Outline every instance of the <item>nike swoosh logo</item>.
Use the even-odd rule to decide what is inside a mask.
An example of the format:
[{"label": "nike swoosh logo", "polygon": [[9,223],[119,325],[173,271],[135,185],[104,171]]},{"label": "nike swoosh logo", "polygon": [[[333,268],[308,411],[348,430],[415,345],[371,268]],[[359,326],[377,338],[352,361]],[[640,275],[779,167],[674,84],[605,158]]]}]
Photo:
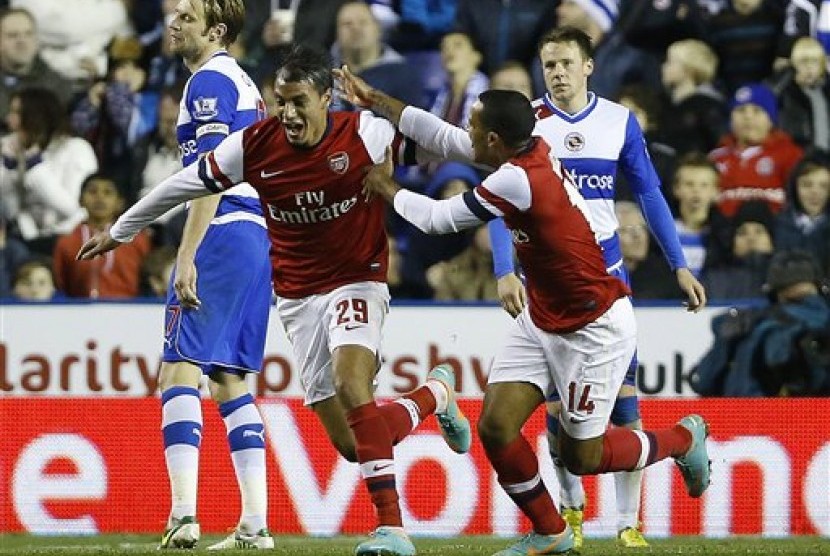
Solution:
[{"label": "nike swoosh logo", "polygon": [[263,169],[261,172],[261,178],[264,179],[268,179],[270,178],[278,175],[284,173],[284,171],[283,170],[271,172],[267,172]]},{"label": "nike swoosh logo", "polygon": [[349,331],[357,329],[362,328],[362,325],[346,325],[345,328],[346,331]]},{"label": "nike swoosh logo", "polygon": [[377,464],[373,467],[373,472],[377,472],[390,467],[392,466],[391,462],[390,464],[381,465]]},{"label": "nike swoosh logo", "polygon": [[584,423],[586,420],[587,419],[571,417],[569,419],[570,422],[575,424]]}]

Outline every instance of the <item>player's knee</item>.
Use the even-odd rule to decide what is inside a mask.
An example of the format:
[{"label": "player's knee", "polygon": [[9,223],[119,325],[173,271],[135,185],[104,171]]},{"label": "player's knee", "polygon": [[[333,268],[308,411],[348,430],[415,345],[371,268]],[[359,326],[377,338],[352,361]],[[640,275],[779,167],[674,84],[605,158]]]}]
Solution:
[{"label": "player's knee", "polygon": [[639,403],[639,398],[635,395],[618,397],[615,402],[610,419],[611,423],[617,426],[624,426],[636,422],[640,420]]},{"label": "player's knee", "polygon": [[482,414],[478,421],[477,428],[478,435],[485,448],[505,445],[515,436],[515,432],[500,419],[491,415]]}]

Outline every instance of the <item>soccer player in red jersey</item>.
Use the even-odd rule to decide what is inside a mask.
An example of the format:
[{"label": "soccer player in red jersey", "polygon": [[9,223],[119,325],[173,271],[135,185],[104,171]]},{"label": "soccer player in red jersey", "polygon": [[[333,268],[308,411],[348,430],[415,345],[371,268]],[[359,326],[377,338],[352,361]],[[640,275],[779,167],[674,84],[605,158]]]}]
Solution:
[{"label": "soccer player in red jersey", "polygon": [[318,415],[336,449],[350,461],[357,461],[379,517],[379,527],[356,550],[356,554],[415,555],[415,548],[403,529],[395,482],[393,447],[430,414],[436,413],[445,440],[458,453],[470,449],[470,425],[455,403],[453,373],[441,365],[430,372],[426,384],[392,403],[379,406],[375,403],[372,382],[379,365],[381,329],[390,303],[386,280],[388,243],[384,226],[384,206],[381,198],[367,199],[361,191],[366,170],[383,160],[389,147],[401,154],[409,149],[391,123],[368,112],[329,112],[333,84],[332,71],[325,56],[301,45],[291,52],[276,75],[277,116],[228,136],[215,150],[195,164],[167,179],[117,220],[109,232],[91,238],[79,251],[78,258],[89,259],[128,241],[156,217],[182,201],[222,191],[246,181],[259,193],[272,247],[272,279],[277,298],[277,310],[291,342],[300,369],[306,404]]},{"label": "soccer player in red jersey", "polygon": [[474,189],[446,200],[435,200],[400,188],[392,179],[392,157],[366,175],[366,191],[389,200],[400,215],[426,233],[450,233],[502,217],[511,232],[516,251],[526,275],[529,303],[516,319],[490,371],[478,433],[501,486],[532,522],[533,532],[496,556],[567,553],[574,547],[573,529],[561,518],[539,474],[537,457],[521,431],[525,422],[555,388],[561,395],[559,454],[571,472],[580,475],[639,469],[671,456],[676,459],[690,496],[699,497],[709,484],[709,461],[706,446],[708,427],[699,415],[686,416],[670,430],[646,431],[615,428],[606,431],[616,396],[636,347],[636,324],[627,286],[617,278],[608,274],[600,247],[593,232],[586,203],[543,138],[532,136],[536,118],[528,100],[517,91],[487,90],[473,106],[467,132],[371,88],[345,69],[338,71],[351,101],[382,113],[422,147],[445,156],[459,152],[468,140],[472,145],[475,161],[497,169]]}]

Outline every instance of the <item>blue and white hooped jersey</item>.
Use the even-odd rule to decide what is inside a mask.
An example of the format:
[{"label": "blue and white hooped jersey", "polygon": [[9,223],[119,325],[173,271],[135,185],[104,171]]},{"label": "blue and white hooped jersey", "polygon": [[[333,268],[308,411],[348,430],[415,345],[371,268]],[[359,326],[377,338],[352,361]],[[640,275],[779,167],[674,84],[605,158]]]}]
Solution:
[{"label": "blue and white hooped jersey", "polygon": [[543,137],[551,146],[554,153],[561,161],[571,179],[587,202],[591,214],[592,226],[604,251],[606,263],[611,271],[623,262],[617,233],[618,223],[614,208],[617,170],[621,170],[626,175],[634,193],[644,193],[649,190],[660,192],[660,182],[648,155],[642,131],[633,114],[622,105],[609,101],[589,92],[589,101],[586,107],[573,116],[557,108],[547,95],[532,102],[538,119],[534,133]]},{"label": "blue and white hooped jersey", "polygon": [[[265,105],[256,86],[248,75],[226,51],[220,51],[215,54],[190,77],[185,87],[177,123],[177,135],[183,167],[189,166],[202,155],[215,149],[229,134],[244,128],[266,117]],[[217,224],[244,219],[254,221],[265,227],[261,206],[256,191],[248,184],[242,183],[225,193],[211,224]]]}]

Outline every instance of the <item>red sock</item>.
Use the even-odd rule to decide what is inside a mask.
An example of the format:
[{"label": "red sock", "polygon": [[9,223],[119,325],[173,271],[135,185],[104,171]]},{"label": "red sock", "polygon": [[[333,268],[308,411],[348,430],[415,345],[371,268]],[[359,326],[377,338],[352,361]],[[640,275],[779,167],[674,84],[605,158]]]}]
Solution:
[{"label": "red sock", "polygon": [[603,452],[599,468],[595,472],[602,473],[618,471],[629,471],[643,468],[668,457],[677,457],[686,453],[691,445],[692,439],[691,435],[687,429],[676,424],[673,428],[656,431],[636,431],[620,427],[614,428],[605,432],[603,443]]},{"label": "red sock", "polygon": [[485,446],[487,456],[497,474],[499,482],[510,497],[530,520],[536,533],[543,534],[556,534],[565,530],[565,524],[557,510],[539,474],[538,461],[535,454],[526,439],[520,434],[516,439],[506,446],[489,449]]},{"label": "red sock", "polygon": [[377,512],[380,525],[402,527],[402,521],[395,481],[393,452],[391,435],[375,402],[370,402],[347,412],[347,421],[355,437],[357,457],[365,483]]},{"label": "red sock", "polygon": [[393,445],[396,445],[407,436],[425,419],[436,410],[436,400],[429,388],[424,385],[403,396],[394,402],[378,407],[392,437]]}]

